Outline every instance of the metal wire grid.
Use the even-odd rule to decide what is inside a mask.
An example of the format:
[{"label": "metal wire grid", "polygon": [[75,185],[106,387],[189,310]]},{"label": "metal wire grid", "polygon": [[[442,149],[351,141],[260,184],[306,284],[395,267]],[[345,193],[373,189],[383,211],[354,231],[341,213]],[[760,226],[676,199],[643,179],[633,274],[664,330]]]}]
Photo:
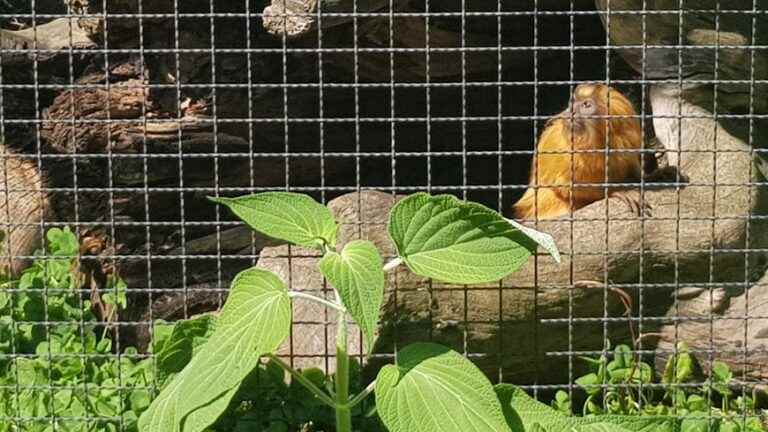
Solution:
[{"label": "metal wire grid", "polygon": [[[102,84],[76,84],[75,57],[92,51],[68,47],[69,83],[41,83],[38,57],[34,57],[32,84],[5,83],[2,61],[0,71],[0,140],[5,141],[7,126],[31,125],[35,132],[34,151],[13,156],[33,160],[41,171],[43,161],[59,159],[72,161],[72,186],[47,186],[37,193],[71,195],[74,220],[10,224],[8,228],[32,226],[43,232],[53,226],[73,226],[78,234],[95,222],[80,220],[81,193],[104,192],[109,198],[105,223],[113,240],[118,228],[143,229],[147,252],[106,256],[110,261],[146,260],[147,286],[130,286],[131,294],[147,293],[148,298],[170,292],[190,293],[189,266],[203,260],[216,263],[215,291],[221,304],[228,282],[222,269],[224,261],[246,259],[256,264],[259,252],[253,239],[250,253],[233,254],[222,252],[221,231],[240,223],[224,220],[218,208],[212,220],[189,220],[187,202],[189,193],[236,194],[276,189],[255,183],[257,159],[285,164],[284,189],[315,194],[324,202],[341,193],[373,189],[399,194],[420,191],[453,193],[463,198],[482,197],[488,205],[504,210],[510,196],[517,196],[527,185],[503,181],[509,158],[530,158],[543,123],[553,113],[541,111],[542,91],[552,87],[568,95],[580,82],[599,81],[614,85],[640,86],[639,116],[645,132],[649,119],[663,117],[646,112],[647,86],[664,82],[671,84],[707,84],[716,87],[721,83],[750,85],[750,111],[745,114],[718,113],[715,98],[714,119],[748,119],[750,153],[762,152],[753,146],[755,122],[768,116],[754,112],[755,86],[768,84],[768,80],[755,79],[754,59],[768,47],[756,44],[756,18],[767,11],[758,9],[756,0],[751,10],[723,9],[718,1],[714,10],[689,10],[681,0],[677,10],[642,10],[644,36],[648,20],[664,15],[678,16],[681,30],[678,45],[624,45],[621,49],[640,48],[644,52],[641,78],[619,79],[612,77],[612,60],[617,56],[611,40],[611,14],[623,12],[608,9],[604,44],[578,42],[576,38],[578,18],[598,16],[601,12],[578,9],[572,0],[567,10],[547,10],[543,0],[534,0],[529,10],[511,11],[499,0],[495,12],[473,12],[463,0],[456,12],[434,12],[429,0],[425,1],[424,12],[401,12],[393,0],[380,12],[361,12],[356,2],[352,14],[317,12],[317,47],[297,48],[284,36],[279,48],[252,46],[252,34],[256,32],[260,16],[246,0],[242,13],[220,13],[212,0],[209,13],[183,13],[177,0],[172,14],[143,13],[141,1],[136,14],[110,14],[105,21],[103,53],[104,70],[110,70],[110,56],[125,54],[144,56],[171,54],[177,71],[181,69],[181,56],[203,53],[211,56],[211,83],[149,84],[148,88],[171,89],[180,102],[190,90],[209,90],[212,101],[213,153],[185,154],[182,149],[182,132],[178,131],[178,153],[150,153],[145,138],[143,151],[135,154],[115,154],[109,145],[105,153],[44,154],[40,129],[43,124],[58,121],[42,118],[41,92],[97,88]],[[675,254],[675,283],[648,283],[643,280],[643,258],[647,247],[643,235],[639,255],[641,269],[638,283],[613,283],[605,271],[602,317],[575,317],[572,291],[569,296],[568,317],[541,319],[538,307],[539,284],[537,271],[534,287],[534,346],[537,354],[541,326],[566,326],[568,337],[567,350],[545,352],[549,356],[568,358],[568,381],[557,385],[536,383],[524,387],[546,397],[554,389],[566,388],[573,396],[577,356],[606,354],[604,346],[588,351],[575,349],[574,326],[600,324],[604,339],[609,339],[609,325],[635,323],[642,334],[644,324],[669,321],[669,317],[645,315],[642,300],[659,288],[680,288],[679,255]],[[751,70],[750,80],[720,80],[717,75],[720,49],[735,48],[724,44],[692,46],[683,43],[682,25],[686,13],[712,13],[718,30],[722,13],[752,15]],[[710,290],[725,286],[745,288],[751,285],[749,255],[768,251],[750,247],[748,236],[743,249],[709,249],[709,282],[701,284]],[[529,17],[532,23],[532,44],[509,47],[499,35],[496,46],[467,46],[467,25],[472,19],[495,18],[497,34],[502,35],[506,17]],[[674,80],[648,79],[645,62],[647,49],[669,49],[678,51],[678,78]],[[683,77],[683,51],[691,49],[715,49],[715,79],[688,79]],[[396,20],[407,17],[423,18],[426,31],[423,49],[395,47]],[[324,46],[322,20],[331,17],[350,17],[355,41],[351,47]],[[216,113],[218,90],[237,89],[248,92],[248,118],[225,118]],[[714,280],[714,256],[720,253],[744,253],[744,282],[722,282]],[[219,153],[217,129],[230,123],[247,124],[248,153]],[[640,302],[636,317],[611,317],[608,311],[609,288],[637,289]],[[217,19],[242,19],[246,25],[247,46],[243,48],[216,47]],[[247,83],[222,83],[217,80],[216,55],[244,55],[247,59]],[[186,19],[207,19],[211,29],[210,48],[183,48],[178,30]],[[360,19],[388,18],[388,45],[383,47],[360,47],[357,37]],[[3,95],[10,90],[32,90],[37,117],[33,119],[16,119],[4,111]],[[145,48],[145,20],[171,19],[175,30],[173,48]],[[110,19],[138,21],[139,45],[134,49],[109,47]],[[432,20],[440,18],[459,19],[460,47],[430,47]],[[426,60],[423,83],[397,81],[396,56],[403,53],[423,53]],[[248,158],[251,183],[237,187],[220,185],[220,162],[229,158]],[[533,79],[506,80],[502,65],[505,54],[530,51],[533,63]],[[150,196],[155,193],[176,194],[181,218],[177,221],[154,221],[150,216]],[[213,182],[211,187],[189,186],[184,183],[185,161],[198,158],[213,160]],[[375,54],[388,58],[389,80],[364,83],[359,74],[359,61],[362,54]],[[467,71],[467,55],[480,52],[496,54],[495,80],[473,81]],[[121,221],[115,217],[115,194],[143,195],[144,221]],[[139,159],[142,164],[142,184],[134,187],[113,184],[113,163],[123,159]],[[156,158],[178,163],[179,185],[158,187],[149,181],[149,162]],[[109,171],[107,187],[90,187],[79,185],[79,163],[105,159]],[[461,66],[460,81],[432,79],[431,55],[459,54]],[[216,254],[187,254],[188,231],[203,227],[214,228],[217,239]],[[326,343],[322,353],[296,353],[291,338],[289,360],[304,358],[322,360],[328,369],[333,356],[328,328],[333,320],[326,317],[294,324],[322,327]],[[318,115],[310,117],[292,117],[289,92],[300,89],[317,90]],[[290,82],[289,55],[316,55],[317,77],[313,82]],[[560,51],[568,53],[568,79],[541,79],[541,54]],[[326,116],[325,93],[339,89],[352,89],[354,116]],[[160,254],[151,250],[153,228],[170,227],[178,228],[181,254]],[[282,117],[258,116],[253,101],[256,90],[281,89]],[[354,151],[327,151],[326,127],[335,123],[354,128]],[[308,158],[319,161],[319,184],[293,186],[291,159]],[[280,82],[259,82],[253,69],[253,57],[279,54],[282,68]],[[325,55],[351,55],[354,63],[353,82],[336,82],[326,69]],[[604,73],[584,81],[576,74],[578,53],[599,52],[605,54]],[[318,126],[318,151],[295,151],[290,132],[292,128],[305,123]],[[164,287],[153,281],[153,266],[168,260],[181,262],[181,287]],[[283,151],[258,151],[258,129],[265,124],[283,125]],[[390,150],[364,151],[364,127],[368,124],[388,125]],[[432,103],[436,91],[459,89],[460,115],[435,115]],[[543,20],[567,18],[570,38],[560,45],[541,42]],[[368,89],[384,90],[388,115],[363,116],[361,91]],[[497,111],[494,115],[472,115],[467,94],[473,89],[495,89],[495,100],[485,101]],[[327,185],[326,163],[345,158],[354,159],[354,176],[335,185]],[[365,160],[381,160],[389,164],[388,184],[366,185],[361,175]],[[400,91],[423,90],[425,101],[424,115],[400,115]],[[473,150],[476,144],[468,132],[473,123],[495,125],[495,149]],[[532,107],[530,115],[505,114],[505,103],[509,103],[509,89],[531,88],[532,99],[518,102]],[[401,125],[425,125],[425,151],[413,151],[399,138]],[[461,288],[464,299],[463,324],[502,324],[505,319],[502,299],[511,287],[497,285],[499,300],[498,322],[484,323],[470,320],[470,294],[475,288]],[[425,183],[401,184],[399,163],[410,160],[424,161]],[[442,150],[434,144],[433,129],[458,124],[458,149]],[[453,184],[436,184],[434,171],[442,159],[457,159],[460,173]],[[530,147],[510,143],[504,132],[510,122],[530,122]],[[469,167],[473,159],[488,161],[488,169],[497,169],[497,182],[475,185]],[[462,350],[467,357],[479,359],[498,357],[505,350],[503,337],[498,339],[498,353],[473,351],[465,325]],[[0,17],[29,19],[34,29],[39,20],[64,17],[74,19],[76,15],[38,14],[36,0],[31,0],[31,13]],[[21,426],[32,423],[55,425],[53,418],[29,418],[18,415],[0,420]],[[136,122],[109,116],[105,119],[66,119],[73,129],[82,124]],[[151,307],[148,321],[119,321],[112,324],[118,329],[150,324],[154,321]],[[70,419],[87,423],[114,419],[123,431],[123,419],[88,416]],[[712,325],[719,317],[683,317],[677,313],[674,322],[703,320]],[[70,323],[48,320],[47,309],[45,322],[14,322],[48,327]],[[710,333],[709,350],[704,351],[710,364],[718,355]],[[578,254],[603,256],[606,263],[611,257],[606,243],[602,250]],[[13,360],[36,355],[15,352],[3,356]],[[688,185],[719,187],[716,170],[711,182]],[[653,355],[640,338],[637,352]],[[142,105],[140,118],[146,128],[148,106]],[[503,381],[506,371],[499,361],[496,378]],[[85,362],[100,355],[85,353],[75,356]],[[36,36],[32,51],[40,56],[50,50],[38,49]],[[702,216],[696,219],[711,221],[713,233],[718,218]],[[744,331],[744,364],[750,350]],[[749,315],[746,308],[743,321],[768,318]],[[303,257],[297,252],[289,249],[288,260]],[[645,190],[645,181],[625,184]],[[6,203],[12,191],[4,178]],[[668,220],[679,228],[681,214]],[[11,54],[23,50],[1,49],[0,54]],[[749,188],[765,187],[765,182],[753,182]],[[16,380],[16,398],[24,390]],[[118,337],[117,353],[104,356],[122,356]],[[536,361],[537,375],[546,374]],[[7,256],[9,261],[32,256]],[[358,233],[367,222],[358,220]],[[392,352],[373,355],[391,358]],[[573,282],[573,260],[568,270]],[[429,284],[430,303],[435,292]],[[669,116],[682,122],[684,115]],[[748,223],[765,217],[748,217]],[[111,90],[108,78],[102,87]],[[117,391],[127,389],[119,381]],[[13,218],[6,205],[7,220]],[[48,351],[47,357],[61,356]],[[110,10],[103,0],[102,10]],[[42,390],[53,388],[52,381]]]}]

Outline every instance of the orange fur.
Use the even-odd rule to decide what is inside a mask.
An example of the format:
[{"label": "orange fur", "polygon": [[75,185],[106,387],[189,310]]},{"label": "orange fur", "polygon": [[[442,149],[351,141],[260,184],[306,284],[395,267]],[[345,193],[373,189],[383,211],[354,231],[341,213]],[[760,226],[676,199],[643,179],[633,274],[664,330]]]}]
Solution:
[{"label": "orange fur", "polygon": [[[602,118],[588,118],[587,111],[592,116],[632,116],[637,115],[630,101],[618,91],[607,86],[582,84],[576,88],[569,108],[548,123],[539,140],[532,165],[529,187],[521,198],[513,207],[514,217],[518,219],[544,219],[555,218],[569,213],[605,197],[605,186],[578,186],[582,184],[602,184],[631,181],[641,177],[641,157],[638,151],[642,145],[642,133],[639,120],[634,117]],[[630,150],[626,152],[611,152],[607,157],[605,152],[582,152],[586,150],[605,150],[607,145],[612,150]]]}]

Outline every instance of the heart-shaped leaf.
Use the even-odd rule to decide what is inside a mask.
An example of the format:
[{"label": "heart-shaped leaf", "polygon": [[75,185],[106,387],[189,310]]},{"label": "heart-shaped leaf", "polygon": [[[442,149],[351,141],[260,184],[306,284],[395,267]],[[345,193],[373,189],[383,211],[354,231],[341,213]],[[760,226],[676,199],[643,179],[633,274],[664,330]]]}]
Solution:
[{"label": "heart-shaped leaf", "polygon": [[457,353],[439,345],[426,343],[418,343],[406,347],[397,354],[397,365],[388,365],[381,369],[377,377],[375,393],[378,413],[390,432],[436,432],[451,431],[498,432],[511,431],[504,418],[501,406],[487,377],[471,362]]},{"label": "heart-shaped leaf", "polygon": [[225,205],[238,217],[253,229],[273,238],[284,240],[297,245],[307,247],[320,248],[325,244],[332,246],[336,244],[337,225],[329,209],[317,202],[307,195],[288,192],[266,192],[234,198],[209,197],[212,201]]},{"label": "heart-shaped leaf", "polygon": [[376,247],[369,241],[357,240],[349,243],[345,246],[341,253],[331,252],[326,253],[319,263],[319,268],[321,272],[338,292],[343,304],[363,332],[368,350],[372,348],[380,312],[385,281],[382,259]]},{"label": "heart-shaped leaf", "polygon": [[414,273],[451,283],[469,284],[496,281],[517,270],[536,250],[536,242],[519,229],[513,226],[496,212],[477,203],[463,202],[450,195],[431,196],[424,193],[417,193],[397,203],[390,214],[388,230],[400,257]]},{"label": "heart-shaped leaf", "polygon": [[216,330],[184,369],[174,377],[141,417],[139,424],[141,432],[200,432],[215,421],[227,407],[241,381],[257,366],[260,356],[275,351],[288,335],[291,321],[291,304],[286,287],[274,273],[252,267],[235,276],[228,299],[216,323]]}]

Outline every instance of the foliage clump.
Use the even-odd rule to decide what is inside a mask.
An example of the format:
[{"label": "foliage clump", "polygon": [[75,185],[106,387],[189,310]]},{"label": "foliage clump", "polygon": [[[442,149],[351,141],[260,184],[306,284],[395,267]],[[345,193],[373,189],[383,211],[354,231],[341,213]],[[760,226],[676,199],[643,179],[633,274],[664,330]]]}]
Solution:
[{"label": "foliage clump", "polygon": [[[585,417],[604,416],[640,416],[662,418],[674,418],[674,423],[679,425],[681,431],[695,431],[699,430],[760,432],[768,430],[763,423],[766,412],[757,408],[761,393],[736,380],[729,366],[721,361],[713,360],[709,374],[704,373],[699,361],[682,341],[667,361],[663,374],[658,376],[650,364],[637,357],[628,345],[618,345],[612,351],[597,358],[581,357],[588,365],[590,372],[574,380],[586,397],[578,413]],[[552,407],[565,414],[572,414],[572,402],[569,394],[561,390],[557,392]],[[667,429],[656,428],[660,432]]]},{"label": "foliage clump", "polygon": [[[97,432],[138,431],[138,418],[150,405],[154,390],[185,365],[192,353],[192,348],[208,330],[200,318],[174,324],[159,322],[154,326],[156,365],[148,354],[140,355],[134,347],[125,347],[119,353],[108,322],[99,322],[91,309],[90,296],[84,294],[80,287],[77,269],[79,244],[75,234],[68,229],[51,228],[46,234],[46,249],[37,251],[33,264],[16,279],[3,277],[0,287],[0,432]],[[116,276],[101,295],[101,301],[115,308],[126,307],[126,285]]]}]

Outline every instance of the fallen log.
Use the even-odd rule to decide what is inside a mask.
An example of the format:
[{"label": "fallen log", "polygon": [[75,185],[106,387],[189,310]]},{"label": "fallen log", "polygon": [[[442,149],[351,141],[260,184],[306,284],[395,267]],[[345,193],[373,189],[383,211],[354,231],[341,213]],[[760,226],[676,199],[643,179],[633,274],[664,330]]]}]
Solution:
[{"label": "fallen log", "polygon": [[[748,234],[753,248],[767,243],[765,225],[755,220],[748,224],[746,217],[764,206],[764,194],[748,185],[758,176],[749,147],[719,126],[699,108],[682,100],[681,112],[694,118],[682,119],[680,129],[675,129],[676,120],[656,125],[659,140],[674,154],[679,150],[682,158],[671,157],[669,162],[688,178],[688,183],[649,188],[642,194],[651,209],[650,215],[640,219],[619,199],[602,200],[575,212],[573,220],[563,219],[539,222],[537,228],[553,235],[564,257],[559,265],[546,255],[537,258],[499,284],[461,287],[422,280],[401,268],[389,282],[376,353],[391,353],[394,348],[419,340],[433,340],[470,353],[483,353],[474,359],[489,374],[512,382],[563,382],[569,369],[567,352],[603,349],[604,339],[627,341],[628,321],[619,319],[604,325],[603,318],[620,316],[624,309],[607,287],[618,286],[637,298],[639,283],[671,287],[654,290],[654,295],[644,295],[642,306],[645,314],[663,314],[672,304],[670,293],[674,283],[693,284],[697,282],[744,280],[744,265],[757,266],[759,257],[728,251],[742,249]],[[385,231],[386,215],[394,201],[391,195],[374,192],[346,195],[329,203],[342,224],[340,239],[342,244],[352,238],[367,238],[390,256],[393,250]],[[265,249],[257,266],[274,271],[296,289],[323,293],[323,282],[316,270],[317,257],[311,251],[295,248],[282,247]],[[313,305],[298,306],[294,314],[295,323],[291,352],[309,356],[322,356],[327,346],[322,315]],[[654,87],[652,97],[655,113],[674,106],[680,100],[675,88]],[[361,234],[355,221],[364,221]],[[711,154],[718,149],[717,164]]]}]

